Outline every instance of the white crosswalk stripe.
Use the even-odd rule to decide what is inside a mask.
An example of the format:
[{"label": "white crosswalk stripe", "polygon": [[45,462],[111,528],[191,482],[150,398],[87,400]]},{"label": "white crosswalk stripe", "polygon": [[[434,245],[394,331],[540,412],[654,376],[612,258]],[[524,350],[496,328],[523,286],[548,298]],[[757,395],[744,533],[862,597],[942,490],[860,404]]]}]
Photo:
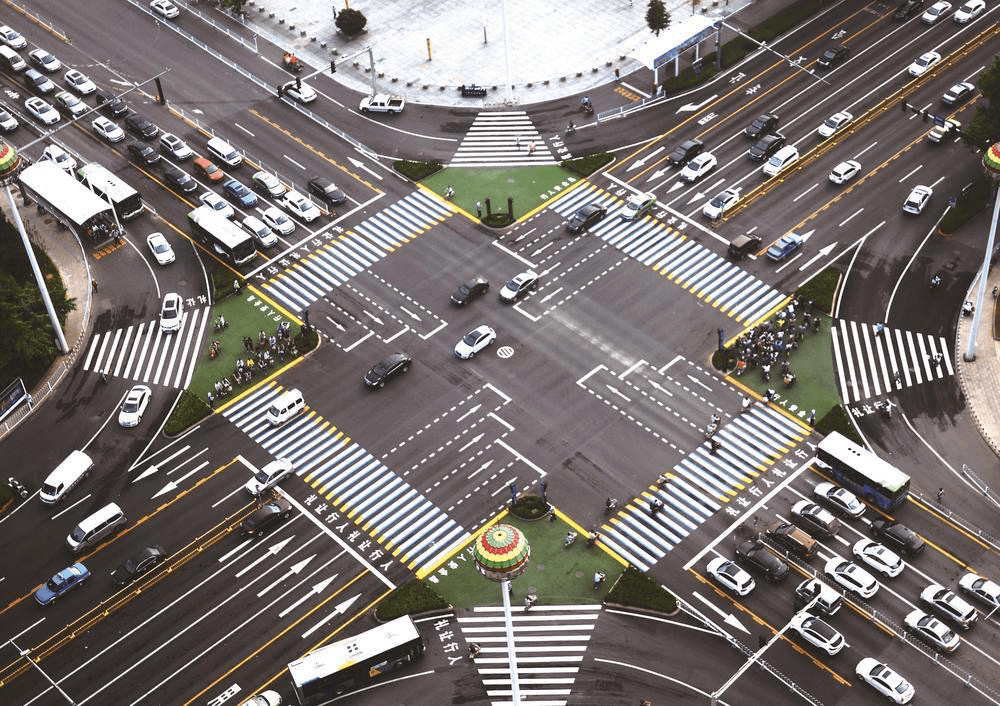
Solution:
[{"label": "white crosswalk stripe", "polygon": [[[954,374],[953,362],[944,337],[885,327],[879,334],[874,324],[837,319],[831,329],[837,382],[842,399],[849,404],[897,391],[907,387],[948,377]],[[940,363],[934,362],[940,355]]]},{"label": "white crosswalk stripe", "polygon": [[[720,428],[715,435],[721,446],[712,454],[708,443],[702,443],[665,474],[668,480],[642,493],[600,529],[601,541],[620,556],[644,572],[733,498],[746,489],[782,457],[802,441],[807,434],[806,429],[770,407],[754,406]],[[654,499],[662,503],[662,509],[653,514],[651,509]]]},{"label": "white crosswalk stripe", "polygon": [[648,217],[631,221],[620,219],[619,212],[623,203],[620,199],[587,182],[553,203],[550,207],[565,218],[569,218],[578,208],[589,203],[599,203],[609,208],[607,217],[589,230],[591,234],[608,242],[702,300],[743,324],[751,325],[761,319],[785,300],[786,296],[734,264],[673,228]]},{"label": "white crosswalk stripe", "polygon": [[[537,706],[565,706],[581,668],[586,650],[601,610],[601,605],[576,604],[572,605],[536,605],[526,612],[520,606],[513,609],[512,618],[517,674],[521,703]],[[481,649],[474,661],[492,706],[510,706],[512,696],[510,664],[502,606],[475,607],[471,615],[457,618],[466,642],[478,644]]]},{"label": "white crosswalk stripe", "polygon": [[484,167],[538,165],[550,165],[558,162],[535,127],[527,113],[523,111],[505,112],[482,112],[478,114],[449,165],[453,167]]},{"label": "white crosswalk stripe", "polygon": [[[389,553],[409,569],[427,569],[442,556],[468,540],[468,532],[362,447],[310,410],[280,427],[271,427],[265,419],[265,413],[272,400],[283,391],[273,383],[262,387],[224,410],[222,415],[243,431],[275,458],[286,457],[294,462],[297,474],[330,506],[329,512],[338,511],[372,536]],[[312,506],[313,511],[323,515],[317,504]]]},{"label": "white crosswalk stripe", "polygon": [[94,334],[83,364],[84,370],[143,383],[179,388],[188,387],[198,356],[197,351],[209,318],[208,307],[185,310],[179,331],[172,333],[161,332],[157,321],[144,322],[121,329]]},{"label": "white crosswalk stripe", "polygon": [[321,297],[454,213],[452,206],[437,201],[421,190],[408,195],[349,230],[309,252],[261,286],[273,300],[292,312],[302,311]]}]

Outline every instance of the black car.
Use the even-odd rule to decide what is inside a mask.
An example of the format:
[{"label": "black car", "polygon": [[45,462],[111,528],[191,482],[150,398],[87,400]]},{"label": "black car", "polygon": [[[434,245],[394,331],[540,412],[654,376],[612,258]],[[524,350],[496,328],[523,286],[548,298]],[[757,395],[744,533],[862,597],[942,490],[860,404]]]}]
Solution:
[{"label": "black car", "polygon": [[604,206],[597,204],[587,204],[578,209],[573,215],[567,223],[567,228],[571,233],[576,233],[586,229],[596,223],[600,221],[606,216],[607,210]]},{"label": "black car", "polygon": [[880,519],[871,522],[871,533],[880,540],[885,546],[908,556],[915,556],[923,551],[925,543],[915,532],[900,523],[888,520]]},{"label": "black car", "polygon": [[774,131],[778,126],[780,119],[778,115],[769,113],[758,116],[744,131],[744,135],[748,138],[755,140]]},{"label": "black car", "polygon": [[974,84],[970,82],[962,82],[951,87],[942,97],[942,101],[945,105],[952,106],[957,106],[963,104],[974,96],[976,92],[976,88]]},{"label": "black car", "polygon": [[132,142],[127,146],[127,150],[129,157],[139,164],[150,167],[156,165],[161,161],[161,157],[157,151],[149,145],[139,142]]},{"label": "black car", "polygon": [[118,118],[129,110],[124,102],[107,90],[100,89],[94,93],[96,103],[99,107],[100,111],[110,118]]},{"label": "black car", "polygon": [[922,11],[924,4],[924,0],[906,0],[895,10],[892,16],[894,20],[905,20],[914,16]]},{"label": "black car", "polygon": [[737,546],[736,551],[737,558],[755,570],[765,575],[768,580],[775,582],[780,582],[787,578],[789,571],[788,565],[772,553],[760,542],[753,540],[748,540]]},{"label": "black car", "polygon": [[837,45],[826,50],[817,60],[817,65],[822,68],[831,68],[841,63],[848,58],[850,53],[848,48],[843,45]]},{"label": "black car", "polygon": [[164,177],[165,182],[170,186],[184,193],[189,193],[198,190],[198,183],[191,176],[184,172],[176,169],[170,169],[165,172]]},{"label": "black car", "polygon": [[747,154],[748,159],[757,162],[762,162],[767,160],[776,152],[786,144],[786,138],[778,132],[761,137],[750,149]]},{"label": "black car", "polygon": [[132,112],[124,119],[125,128],[129,131],[145,140],[155,138],[159,131],[158,128],[149,120],[138,113]]},{"label": "black car", "polygon": [[262,537],[272,528],[291,517],[293,511],[289,502],[281,496],[274,496],[257,509],[248,517],[244,520],[241,526],[241,535],[246,536]]},{"label": "black car", "polygon": [[332,180],[324,177],[316,177],[309,180],[308,185],[308,189],[310,193],[316,196],[325,203],[328,207],[341,204],[346,201],[346,196],[344,192],[336,186]]},{"label": "black car", "polygon": [[407,354],[402,352],[397,352],[386,357],[381,360],[372,367],[364,377],[364,382],[368,387],[382,388],[388,379],[407,372],[413,359]]},{"label": "black car", "polygon": [[34,90],[42,94],[48,94],[54,91],[55,87],[51,80],[35,69],[27,69],[23,75],[25,85]]},{"label": "black car", "polygon": [[451,295],[451,303],[458,305],[463,305],[484,294],[489,290],[489,282],[484,278],[480,276],[476,276],[471,278],[459,286],[455,292]]},{"label": "black car", "polygon": [[134,581],[157,566],[165,560],[166,556],[163,548],[157,544],[143,549],[111,572],[112,581],[118,586],[123,586]]},{"label": "black car", "polygon": [[695,139],[690,139],[683,142],[673,150],[669,157],[671,165],[676,166],[680,166],[684,165],[704,150],[704,144],[701,140]]}]

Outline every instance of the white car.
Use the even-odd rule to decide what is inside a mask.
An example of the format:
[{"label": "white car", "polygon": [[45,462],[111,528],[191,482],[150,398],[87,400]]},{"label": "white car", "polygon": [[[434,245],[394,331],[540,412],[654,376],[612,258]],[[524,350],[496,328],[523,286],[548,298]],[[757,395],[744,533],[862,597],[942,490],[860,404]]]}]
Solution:
[{"label": "white car", "polygon": [[954,13],[953,18],[954,22],[960,24],[965,24],[976,18],[985,11],[986,7],[985,0],[968,0]]},{"label": "white car", "polygon": [[477,353],[495,341],[496,337],[496,331],[487,325],[481,325],[465,335],[456,345],[454,350],[455,356],[461,359],[470,359]]},{"label": "white car", "polygon": [[297,101],[301,103],[309,103],[314,101],[317,97],[316,91],[303,81],[298,88],[294,80],[284,85],[283,89],[285,94]]},{"label": "white car", "polygon": [[860,163],[854,160],[848,160],[838,164],[829,175],[829,180],[835,184],[841,185],[851,180],[860,172],[861,168]]},{"label": "white car", "polygon": [[858,677],[895,704],[908,704],[914,696],[914,687],[888,666],[872,658],[863,658],[857,665],[855,671]]},{"label": "white car", "polygon": [[41,159],[52,161],[69,174],[72,174],[76,168],[77,164],[76,160],[61,147],[53,144],[46,147],[42,154]]},{"label": "white car", "polygon": [[92,126],[96,134],[108,143],[116,143],[125,140],[125,133],[118,125],[109,119],[103,116],[99,116],[92,121]]},{"label": "white car", "polygon": [[184,161],[193,157],[194,153],[184,140],[171,133],[162,133],[160,136],[160,150],[178,161]]},{"label": "white car", "polygon": [[164,297],[161,308],[159,322],[160,330],[166,333],[176,332],[179,330],[183,314],[183,301],[179,295],[175,293],[167,293]]},{"label": "white car", "polygon": [[989,610],[994,610],[1000,608],[1000,585],[991,580],[985,578],[969,571],[961,577],[959,581],[960,588],[985,604]]},{"label": "white car", "polygon": [[157,262],[161,266],[175,262],[175,256],[174,251],[162,233],[156,232],[147,236],[147,243]]},{"label": "white car", "polygon": [[17,119],[8,111],[2,107],[0,107],[0,132],[7,133],[15,131],[19,126]]},{"label": "white car", "polygon": [[870,598],[875,595],[879,587],[878,581],[863,568],[844,559],[835,556],[826,563],[824,570],[829,577],[843,588],[866,599]]},{"label": "white car", "polygon": [[840,111],[829,117],[824,122],[817,130],[818,136],[822,139],[826,139],[844,129],[853,119],[852,114],[846,111]]},{"label": "white car", "polygon": [[865,506],[854,493],[828,482],[822,482],[813,487],[813,495],[842,514],[856,518],[861,516],[865,510]]},{"label": "white car", "polygon": [[129,390],[125,397],[119,412],[118,423],[123,427],[128,428],[137,426],[141,421],[142,416],[146,408],[151,397],[151,391],[149,387],[144,385],[136,385]]},{"label": "white car", "polygon": [[621,212],[621,217],[626,220],[631,220],[637,218],[653,208],[656,204],[656,196],[652,192],[644,193],[634,194],[628,198]]},{"label": "white car", "polygon": [[789,627],[798,633],[803,639],[832,656],[837,654],[848,646],[841,633],[821,619],[806,612],[800,612],[794,616],[790,622]]},{"label": "white car", "polygon": [[308,198],[296,191],[292,190],[286,193],[282,201],[283,206],[293,215],[306,223],[310,223],[321,217],[321,212]]},{"label": "white car", "polygon": [[64,109],[72,119],[74,119],[88,112],[91,108],[77,96],[68,91],[61,91],[54,96],[55,103]]},{"label": "white car", "polygon": [[852,551],[855,556],[874,570],[886,577],[896,577],[904,570],[905,564],[897,554],[874,540],[869,538],[863,538],[854,544]]},{"label": "white car", "polygon": [[176,5],[168,0],[152,0],[150,3],[151,10],[165,19],[173,19],[179,16],[180,12]]},{"label": "white car", "polygon": [[70,69],[64,76],[64,81],[72,90],[80,95],[88,95],[94,93],[97,89],[96,85],[84,74],[78,70],[74,69]]},{"label": "white car", "polygon": [[918,77],[924,74],[941,60],[941,54],[935,51],[928,51],[916,59],[908,68],[909,76]]},{"label": "white car", "polygon": [[38,68],[48,73],[54,73],[62,68],[61,62],[50,53],[41,48],[37,48],[29,52],[29,62]]},{"label": "white car", "polygon": [[286,188],[275,175],[265,171],[257,171],[251,178],[252,185],[257,191],[273,198],[281,197],[286,191]]},{"label": "white car", "polygon": [[902,210],[907,213],[918,215],[924,210],[933,192],[930,186],[916,185],[911,191],[903,205]]},{"label": "white car", "polygon": [[507,303],[511,303],[520,299],[537,286],[538,278],[538,274],[531,270],[527,270],[516,275],[508,281],[500,291],[498,295],[501,301]]},{"label": "white car", "polygon": [[0,42],[15,50],[24,49],[27,45],[27,40],[18,32],[5,24],[0,27]]},{"label": "white car", "polygon": [[258,218],[254,216],[247,216],[242,219],[241,224],[244,229],[251,235],[260,247],[269,248],[278,244],[278,239],[274,231]]},{"label": "white car", "polygon": [[709,562],[706,568],[708,573],[723,587],[739,596],[747,596],[755,589],[755,581],[751,575],[732,561],[717,556]]},{"label": "white car", "polygon": [[951,118],[945,120],[942,125],[936,125],[928,132],[927,137],[928,141],[934,143],[939,143],[954,132],[959,130],[962,127],[960,121]]},{"label": "white car", "polygon": [[730,187],[723,191],[704,205],[702,212],[704,216],[713,220],[720,218],[738,202],[740,198],[740,189],[736,187]]},{"label": "white car", "polygon": [[246,483],[245,488],[250,495],[256,496],[272,488],[286,478],[294,473],[295,467],[292,461],[286,458],[279,458],[268,463],[264,466]]},{"label": "white car", "polygon": [[252,697],[248,700],[240,704],[240,706],[281,706],[282,702],[282,697],[277,691],[268,690]]},{"label": "white car", "polygon": [[199,201],[204,205],[208,206],[226,218],[231,218],[235,215],[235,211],[231,205],[219,195],[212,192],[205,192],[199,196]]},{"label": "white car", "polygon": [[924,12],[921,18],[924,23],[928,24],[932,24],[936,22],[950,11],[952,6],[950,2],[942,0],[933,4],[930,8]]},{"label": "white car", "polygon": [[715,156],[708,152],[702,152],[686,164],[679,174],[680,179],[685,182],[692,183],[698,180],[707,174],[717,166],[717,160]]},{"label": "white car", "polygon": [[956,633],[938,619],[916,608],[904,618],[905,625],[914,633],[930,644],[937,648],[949,653],[954,652],[960,644],[960,639]]},{"label": "white car", "polygon": [[978,614],[973,606],[953,592],[938,584],[932,583],[921,592],[920,599],[942,617],[959,626],[963,631],[971,629],[977,620]]},{"label": "white car", "polygon": [[266,225],[281,235],[288,235],[295,230],[295,223],[277,207],[273,206],[263,211],[262,218]]},{"label": "white car", "polygon": [[51,125],[56,123],[60,120],[60,116],[53,106],[40,97],[30,97],[25,102],[25,107],[28,113],[38,121],[45,125]]}]

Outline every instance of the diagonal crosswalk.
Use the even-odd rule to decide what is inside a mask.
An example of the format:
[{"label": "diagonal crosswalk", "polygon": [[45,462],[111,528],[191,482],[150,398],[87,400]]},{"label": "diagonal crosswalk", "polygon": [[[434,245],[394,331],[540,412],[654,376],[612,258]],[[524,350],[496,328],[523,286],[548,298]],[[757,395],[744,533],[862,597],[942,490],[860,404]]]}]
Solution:
[{"label": "diagonal crosswalk", "polygon": [[180,388],[188,387],[198,356],[197,351],[209,318],[208,307],[194,309],[188,309],[184,312],[180,329],[173,333],[165,333],[159,327],[158,321],[148,321],[109,331],[94,334],[83,364],[84,370],[143,383]]},{"label": "diagonal crosswalk", "polygon": [[[636,498],[600,529],[603,544],[644,572],[733,498],[746,489],[764,472],[803,440],[808,433],[802,427],[769,406],[755,405],[720,428],[714,437],[721,443],[715,452],[711,452],[708,442],[701,444],[666,473],[667,480]],[[662,502],[662,509],[654,514],[650,509],[654,500]]]},{"label": "diagonal crosswalk", "polygon": [[[953,363],[944,337],[885,327],[879,334],[874,324],[838,319],[831,328],[837,381],[842,399],[849,403],[861,401],[923,383],[945,378],[954,374]],[[935,362],[940,355],[940,362]]]},{"label": "diagonal crosswalk", "polygon": [[550,165],[558,162],[533,124],[527,113],[523,111],[497,112],[479,112],[448,166],[455,167],[498,167],[533,165]]},{"label": "diagonal crosswalk", "polygon": [[427,569],[440,557],[468,540],[471,534],[364,449],[311,409],[280,427],[271,427],[264,417],[269,404],[284,390],[272,382],[224,409],[223,416],[244,432],[275,458],[286,457],[294,462],[297,474],[324,500],[376,540],[383,548],[409,569]]},{"label": "diagonal crosswalk", "polygon": [[550,207],[566,219],[582,206],[591,203],[598,203],[609,208],[607,217],[589,230],[591,234],[608,242],[702,300],[743,324],[752,325],[776,307],[787,297],[783,294],[726,259],[674,229],[650,217],[629,221],[619,218],[622,200],[589,183],[571,191]]}]

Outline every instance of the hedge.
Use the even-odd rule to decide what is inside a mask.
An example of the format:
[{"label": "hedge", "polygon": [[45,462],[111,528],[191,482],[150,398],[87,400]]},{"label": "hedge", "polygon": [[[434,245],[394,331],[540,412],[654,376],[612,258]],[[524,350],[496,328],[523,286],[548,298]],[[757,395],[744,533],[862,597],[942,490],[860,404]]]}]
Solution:
[{"label": "hedge", "polygon": [[206,402],[187,390],[184,390],[181,395],[164,428],[164,434],[168,436],[174,436],[182,432],[211,414],[211,409]]},{"label": "hedge", "polygon": [[675,597],[664,589],[648,576],[638,571],[635,567],[628,566],[609,592],[606,598],[607,602],[647,609],[667,613],[673,613],[677,608],[677,601]]},{"label": "hedge", "polygon": [[849,415],[842,405],[836,405],[825,415],[819,420],[815,427],[816,431],[824,435],[836,431],[860,445],[864,444],[863,440],[857,432],[850,419]]},{"label": "hedge", "polygon": [[378,604],[375,610],[375,617],[380,621],[385,622],[409,614],[415,614],[435,610],[440,610],[448,608],[448,603],[422,581],[415,579],[397,588]]},{"label": "hedge", "polygon": [[795,294],[804,299],[814,301],[818,309],[829,316],[832,312],[834,296],[841,277],[840,271],[834,267],[828,267],[796,290]]},{"label": "hedge", "polygon": [[415,182],[419,182],[443,168],[440,162],[402,160],[393,161],[393,168],[399,173]]},{"label": "hedge", "polygon": [[949,234],[953,233],[974,217],[987,206],[991,195],[992,181],[984,176],[980,175],[973,182],[969,190],[958,198],[956,206],[948,209],[939,226],[940,231],[944,234]]},{"label": "hedge", "polygon": [[585,178],[613,161],[613,155],[607,152],[598,152],[578,158],[570,160],[564,160],[561,164],[562,167],[580,176]]}]

